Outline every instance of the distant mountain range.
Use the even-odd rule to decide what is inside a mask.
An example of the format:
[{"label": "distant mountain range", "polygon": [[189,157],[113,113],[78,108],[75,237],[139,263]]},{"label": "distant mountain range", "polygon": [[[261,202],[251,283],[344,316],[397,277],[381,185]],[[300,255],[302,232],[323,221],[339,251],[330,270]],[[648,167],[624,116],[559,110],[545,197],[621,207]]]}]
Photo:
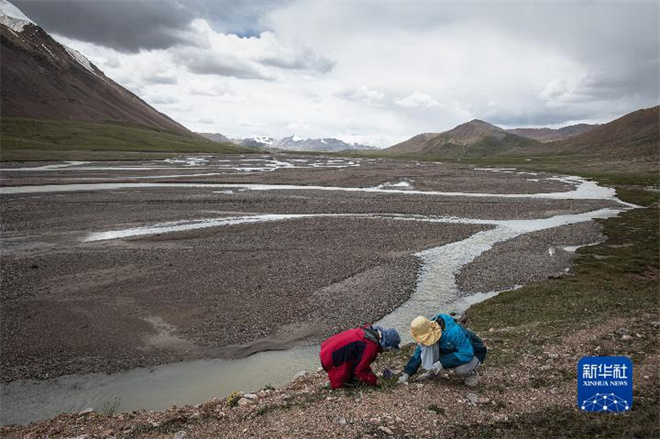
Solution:
[{"label": "distant mountain range", "polygon": [[658,154],[660,107],[639,110],[602,125],[575,125],[557,129],[522,129],[506,130],[481,120],[473,120],[442,133],[427,133],[418,135],[384,150],[395,155],[430,155],[443,158],[478,157],[501,155],[531,155],[583,153],[609,153],[614,155],[629,154]]},{"label": "distant mountain range", "polygon": [[302,138],[295,135],[282,138],[275,138],[264,136],[259,136],[241,139],[231,139],[219,133],[198,133],[208,139],[219,142],[232,142],[238,145],[248,147],[255,147],[293,151],[310,151],[333,152],[352,150],[377,150],[377,148],[365,145],[354,143],[350,143],[334,138]]},{"label": "distant mountain range", "polygon": [[191,136],[191,132],[175,121],[151,107],[137,96],[105,76],[103,72],[80,53],[54,40],[49,34],[23,14],[13,4],[0,0],[0,7],[0,92],[2,97],[0,101],[0,116],[10,118],[49,119],[87,121],[118,121],[138,124],[158,129],[173,131]]}]

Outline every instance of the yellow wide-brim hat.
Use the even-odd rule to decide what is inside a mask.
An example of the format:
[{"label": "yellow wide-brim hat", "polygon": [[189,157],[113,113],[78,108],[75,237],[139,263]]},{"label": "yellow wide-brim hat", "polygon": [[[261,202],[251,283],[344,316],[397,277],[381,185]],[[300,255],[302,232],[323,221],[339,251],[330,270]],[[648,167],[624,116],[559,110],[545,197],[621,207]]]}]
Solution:
[{"label": "yellow wide-brim hat", "polygon": [[432,321],[422,316],[418,316],[411,323],[411,335],[414,340],[426,346],[431,346],[440,340],[442,333],[440,326],[437,322]]}]

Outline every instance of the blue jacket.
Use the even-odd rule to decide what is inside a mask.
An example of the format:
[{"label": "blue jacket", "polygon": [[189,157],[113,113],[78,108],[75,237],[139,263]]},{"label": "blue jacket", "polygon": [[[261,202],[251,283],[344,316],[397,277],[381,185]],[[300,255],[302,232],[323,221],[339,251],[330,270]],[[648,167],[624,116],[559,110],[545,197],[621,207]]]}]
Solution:
[{"label": "blue jacket", "polygon": [[[475,355],[482,363],[485,359],[487,350],[482,341],[479,337],[456,322],[454,318],[448,315],[442,314],[438,314],[430,320],[436,321],[441,325],[442,333],[439,343],[440,356],[439,360],[445,369],[454,368],[471,361]],[[421,347],[418,345],[403,371],[410,376],[416,373],[420,366],[421,362]]]}]

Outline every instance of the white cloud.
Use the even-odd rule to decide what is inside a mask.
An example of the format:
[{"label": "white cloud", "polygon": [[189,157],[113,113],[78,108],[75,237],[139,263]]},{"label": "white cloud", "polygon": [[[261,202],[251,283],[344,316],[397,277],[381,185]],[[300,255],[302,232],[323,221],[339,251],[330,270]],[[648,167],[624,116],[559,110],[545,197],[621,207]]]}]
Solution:
[{"label": "white cloud", "polygon": [[406,108],[424,107],[428,108],[435,107],[439,107],[440,103],[429,95],[415,90],[412,94],[403,98],[396,98],[393,100],[396,105]]},{"label": "white cloud", "polygon": [[336,93],[336,96],[353,102],[359,102],[371,105],[375,104],[381,101],[385,98],[385,94],[377,90],[370,89],[369,87],[363,85],[356,88],[347,89]]}]

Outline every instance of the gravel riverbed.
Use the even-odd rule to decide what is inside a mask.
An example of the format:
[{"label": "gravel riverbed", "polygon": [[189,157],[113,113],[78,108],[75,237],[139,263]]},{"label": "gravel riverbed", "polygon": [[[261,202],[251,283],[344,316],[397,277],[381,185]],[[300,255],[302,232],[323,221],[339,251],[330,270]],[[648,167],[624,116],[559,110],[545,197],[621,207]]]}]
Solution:
[{"label": "gravel riverbed", "polygon": [[[415,289],[419,262],[414,253],[466,238],[492,225],[434,223],[354,216],[301,218],[270,222],[215,227],[86,243],[84,239],[92,233],[173,222],[256,214],[381,214],[446,216],[479,219],[528,219],[587,212],[616,205],[610,200],[555,200],[551,199],[439,196],[399,193],[394,194],[308,190],[255,191],[173,187],[1,195],[0,308],[0,378],[6,382],[27,378],[42,379],[73,373],[106,372],[199,358],[244,356],[259,350],[288,347],[303,339],[318,340],[343,328],[378,320],[407,300]],[[230,183],[253,183],[369,187],[407,182],[416,190],[521,194],[572,190],[572,186],[549,175],[531,175],[514,171],[490,172],[450,164],[355,160],[360,166],[288,168],[267,172],[226,171],[217,167],[224,163],[239,163],[244,157],[215,158],[202,167],[168,162],[169,169],[152,169],[154,162],[92,163],[87,171],[70,169],[11,171],[6,169],[50,164],[3,164],[2,186],[126,181]],[[538,232],[496,246],[461,271],[457,282],[465,293],[503,288],[561,272],[570,263],[570,255],[558,249],[553,260],[546,257],[549,246],[586,244],[598,240],[597,227],[581,225]],[[315,163],[319,158],[284,156],[288,163]]]}]

